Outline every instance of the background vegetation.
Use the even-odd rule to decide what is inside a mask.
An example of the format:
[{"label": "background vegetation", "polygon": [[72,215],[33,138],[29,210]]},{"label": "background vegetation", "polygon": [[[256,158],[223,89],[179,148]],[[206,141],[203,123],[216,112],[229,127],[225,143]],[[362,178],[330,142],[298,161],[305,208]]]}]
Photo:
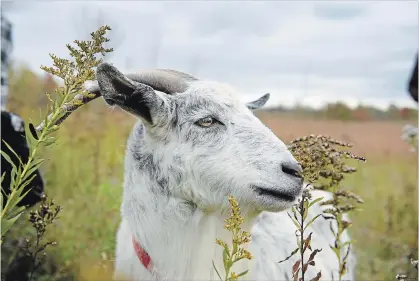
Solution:
[{"label": "background vegetation", "polygon": [[[359,171],[347,177],[343,184],[364,198],[363,212],[353,213],[353,225],[351,229],[358,258],[358,280],[394,280],[397,272],[411,272],[410,257],[417,257],[418,248],[417,191],[418,164],[416,155],[400,137],[403,125],[409,123],[416,125],[417,111],[390,107],[386,112],[366,106],[353,110],[342,104],[331,104],[320,111],[299,107],[292,109],[279,108],[274,110],[258,112],[258,116],[282,139],[287,142],[299,136],[311,134],[323,134],[354,144],[353,152],[368,158],[368,163],[352,163]],[[46,192],[62,209],[58,220],[47,232],[48,239],[56,241],[58,245],[47,250],[48,257],[37,280],[71,280],[95,261],[102,260],[103,271],[108,270],[114,254],[115,236],[119,221],[125,142],[135,120],[130,116],[116,109],[111,111],[100,98],[72,114],[65,122],[60,130],[57,143],[44,152],[43,158],[47,159],[41,169],[46,180]],[[39,77],[24,66],[13,66],[10,71],[8,109],[21,115],[27,123],[30,119],[37,125],[40,114],[38,109],[44,109],[47,101],[44,92],[51,92],[57,85],[50,75]],[[28,220],[20,219],[17,226],[9,231],[2,247],[2,269],[10,264],[13,253],[23,238],[34,236]],[[94,280],[84,275],[85,280]]]}]

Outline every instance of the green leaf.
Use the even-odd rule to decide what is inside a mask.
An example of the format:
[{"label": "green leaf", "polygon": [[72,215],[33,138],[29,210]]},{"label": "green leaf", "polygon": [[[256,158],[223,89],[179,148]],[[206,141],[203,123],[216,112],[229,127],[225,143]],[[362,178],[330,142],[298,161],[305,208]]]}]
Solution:
[{"label": "green leaf", "polygon": [[4,203],[4,199],[3,190],[0,195],[1,195],[1,199],[0,203],[1,205],[0,206],[2,211],[3,209]]},{"label": "green leaf", "polygon": [[13,167],[11,168],[17,169],[16,165],[15,164],[12,160],[9,155],[4,152],[5,151],[0,150],[1,155],[5,158],[5,160]]},{"label": "green leaf", "polygon": [[7,199],[7,203],[5,207],[6,208],[7,206],[7,209],[6,210],[2,210],[5,217],[7,217],[8,212],[9,212],[16,206],[19,201],[20,190],[15,190],[17,189],[13,190],[12,191],[9,195]]},{"label": "green leaf", "polygon": [[23,165],[23,162],[22,162],[20,157],[19,156],[13,149],[6,141],[2,140],[3,142],[10,151],[14,154],[18,161],[19,161],[20,165]]},{"label": "green leaf", "polygon": [[17,169],[12,168],[12,176],[11,185],[10,189],[13,190],[19,188],[19,180],[21,177],[23,169],[24,169],[23,166],[19,166],[21,165],[17,166]]},{"label": "green leaf", "polygon": [[40,143],[41,143],[46,147],[47,147],[55,143],[56,139],[55,137],[46,137],[45,140],[41,141]]},{"label": "green leaf", "polygon": [[23,206],[18,207],[12,208],[12,210],[6,215],[8,219],[13,218],[17,216],[20,216],[22,212],[27,208]]},{"label": "green leaf", "polygon": [[34,149],[37,145],[37,140],[34,139],[29,130],[27,126],[25,124],[25,131],[26,139],[29,149],[29,155],[33,155],[34,151]]},{"label": "green leaf", "polygon": [[347,245],[351,244],[351,241],[348,241],[344,242],[341,246],[341,248],[345,247]]},{"label": "green leaf", "polygon": [[233,242],[232,249],[232,256],[236,254],[238,249],[238,245],[237,244]]},{"label": "green leaf", "polygon": [[293,219],[295,218],[292,218],[290,214],[287,212],[287,214],[290,218],[294,224],[297,228],[299,231],[301,228],[301,226],[297,223],[299,222]]},{"label": "green leaf", "polygon": [[317,215],[308,222],[304,228],[304,232],[318,217],[322,215],[323,214],[319,214]]},{"label": "green leaf", "polygon": [[[27,190],[22,194],[20,194],[19,199],[18,197],[18,202],[20,202],[25,196],[26,198],[26,195],[30,192],[32,188],[30,188]],[[23,187],[22,189],[21,193],[23,190]]]},{"label": "green leaf", "polygon": [[[7,205],[6,204],[7,209],[3,212],[3,215],[2,219],[5,218],[10,218],[14,216],[19,212],[21,207],[25,208],[24,206],[20,207],[17,207],[17,205],[22,199],[22,198],[18,192],[14,192],[12,191],[8,198]],[[24,195],[25,195],[28,193],[26,192]]]},{"label": "green leaf", "polygon": [[12,172],[11,183],[10,190],[17,190],[20,188],[21,182],[22,172],[24,168],[22,168],[24,167],[19,165],[17,168],[17,169],[12,168]]},{"label": "green leaf", "polygon": [[43,119],[44,125],[44,126],[42,130],[43,131],[47,130],[46,129],[46,127],[47,127],[49,122],[48,121],[48,115],[50,114],[46,114],[44,120]]},{"label": "green leaf", "polygon": [[315,204],[323,199],[325,197],[322,197],[318,198],[314,200],[309,203],[309,208]]},{"label": "green leaf", "polygon": [[228,265],[229,255],[228,251],[224,248],[223,255],[223,262],[225,271],[228,272]]},{"label": "green leaf", "polygon": [[28,169],[26,174],[22,179],[23,182],[25,180],[30,176],[40,167],[44,160],[45,159],[39,159],[37,160],[36,160],[30,164],[30,168]]},{"label": "green leaf", "polygon": [[303,211],[303,220],[304,222],[308,214],[308,202],[306,199],[303,203],[304,210]]},{"label": "green leaf", "polygon": [[243,276],[248,273],[248,270],[244,271],[238,274],[237,276],[239,277]]},{"label": "green leaf", "polygon": [[17,205],[30,191],[30,189],[28,190],[22,195],[22,191],[23,192],[25,187],[30,183],[35,176],[34,174],[28,181],[24,182],[18,187],[11,189],[11,192],[9,196],[8,197],[8,201],[6,206],[7,208],[5,214],[9,214],[10,212],[14,212],[14,209]]},{"label": "green leaf", "polygon": [[283,260],[278,261],[277,263],[281,263],[286,261],[288,260],[293,256],[299,251],[299,248],[296,248],[288,257]]},{"label": "green leaf", "polygon": [[217,274],[220,280],[221,281],[222,281],[222,278],[217,269],[215,265],[214,261],[212,261],[213,267]]},{"label": "green leaf", "polygon": [[21,183],[19,187],[20,193],[21,193],[26,186],[29,185],[36,176],[35,174],[32,174],[28,179]]},{"label": "green leaf", "polygon": [[8,163],[12,166],[11,175],[10,174],[11,178],[10,187],[9,187],[11,190],[14,189],[15,185],[16,178],[18,177],[20,169],[20,165],[18,168],[11,159],[8,154],[7,154],[3,151],[0,150],[1,155],[3,156]]},{"label": "green leaf", "polygon": [[1,223],[1,236],[4,236],[6,233],[10,228],[17,220],[20,216],[21,214],[18,215],[10,219],[6,219],[2,218]]},{"label": "green leaf", "polygon": [[292,210],[293,214],[296,221],[298,221],[297,211],[295,207],[293,205]]},{"label": "green leaf", "polygon": [[329,227],[334,236],[336,237],[337,234],[336,233],[333,227],[332,221],[331,220]]}]

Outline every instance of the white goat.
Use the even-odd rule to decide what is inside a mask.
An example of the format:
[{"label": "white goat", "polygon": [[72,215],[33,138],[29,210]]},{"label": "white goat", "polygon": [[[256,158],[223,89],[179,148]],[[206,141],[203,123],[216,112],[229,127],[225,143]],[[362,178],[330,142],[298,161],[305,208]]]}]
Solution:
[{"label": "white goat", "polygon": [[[249,261],[243,259],[231,269],[237,273],[249,269],[246,280],[292,280],[291,267],[299,257],[295,256],[281,265],[276,262],[287,257],[296,247],[295,226],[284,211],[291,207],[301,194],[302,187],[301,168],[282,141],[275,136],[251,111],[264,105],[269,98],[268,94],[253,102],[246,104],[240,102],[239,96],[231,87],[218,83],[200,81],[187,74],[171,70],[153,70],[125,76],[110,64],[102,63],[97,70],[97,81],[86,88],[91,92],[100,91],[108,105],[116,105],[139,118],[129,138],[126,150],[123,201],[121,208],[122,221],[117,236],[115,279],[144,280],[218,280],[212,261],[218,269],[222,269],[222,249],[215,243],[216,237],[227,242],[231,240],[230,234],[223,227],[229,208],[227,197],[232,194],[238,201],[245,219],[243,229],[252,233],[252,240],[249,249],[255,258]],[[320,216],[305,232],[313,232],[312,247],[323,249],[317,254],[315,267],[310,267],[306,273],[307,281],[321,271],[323,280],[338,279],[338,261],[330,246],[335,241],[328,222]],[[353,280],[355,261],[351,250],[345,280]],[[316,204],[310,210],[307,220],[321,212],[321,207]],[[325,196],[325,201],[331,198],[330,193],[315,191],[314,197]],[[345,231],[341,241],[347,241],[348,237]]]}]

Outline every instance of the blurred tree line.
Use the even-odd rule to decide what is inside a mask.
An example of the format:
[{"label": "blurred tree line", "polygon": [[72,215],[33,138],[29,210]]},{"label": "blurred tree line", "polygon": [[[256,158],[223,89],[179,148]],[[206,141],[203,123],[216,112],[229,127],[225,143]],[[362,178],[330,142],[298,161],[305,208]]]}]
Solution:
[{"label": "blurred tree line", "polygon": [[339,102],[335,103],[330,103],[324,108],[322,112],[327,119],[350,120],[364,121],[371,120],[417,120],[418,116],[418,111],[414,109],[408,108],[400,108],[394,105],[390,105],[386,110],[381,110],[377,108],[370,106],[366,106],[360,105],[353,109],[349,108],[346,104]]},{"label": "blurred tree line", "polygon": [[306,117],[318,119],[338,120],[347,121],[367,121],[371,120],[396,121],[416,121],[418,118],[418,110],[413,108],[399,107],[395,105],[391,105],[385,110],[380,109],[373,106],[360,105],[352,109],[343,102],[337,102],[333,103],[329,103],[321,109],[314,109],[306,106],[296,105],[295,107],[289,108],[281,106],[269,109],[269,111],[275,112],[288,113],[288,114]]},{"label": "blurred tree line", "polygon": [[7,110],[20,114],[24,119],[31,118],[38,120],[40,116],[36,109],[44,109],[47,103],[47,98],[44,92],[53,92],[55,88],[57,88],[58,84],[51,75],[47,74],[40,76],[36,74],[24,65],[11,64],[9,68],[9,92],[6,104]]}]

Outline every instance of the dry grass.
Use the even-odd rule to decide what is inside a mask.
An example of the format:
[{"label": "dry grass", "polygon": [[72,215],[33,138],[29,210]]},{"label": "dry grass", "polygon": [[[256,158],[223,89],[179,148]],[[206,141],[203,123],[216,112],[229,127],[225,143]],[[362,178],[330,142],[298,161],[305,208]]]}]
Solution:
[{"label": "dry grass", "polygon": [[301,136],[311,134],[320,134],[327,135],[339,140],[351,143],[355,146],[351,150],[357,154],[366,156],[369,158],[374,157],[407,157],[412,154],[409,150],[409,145],[400,138],[402,128],[405,122],[373,121],[367,121],[363,122],[351,121],[301,119],[297,117],[283,116],[281,114],[266,112],[260,112],[258,115],[264,123],[286,142]]}]

